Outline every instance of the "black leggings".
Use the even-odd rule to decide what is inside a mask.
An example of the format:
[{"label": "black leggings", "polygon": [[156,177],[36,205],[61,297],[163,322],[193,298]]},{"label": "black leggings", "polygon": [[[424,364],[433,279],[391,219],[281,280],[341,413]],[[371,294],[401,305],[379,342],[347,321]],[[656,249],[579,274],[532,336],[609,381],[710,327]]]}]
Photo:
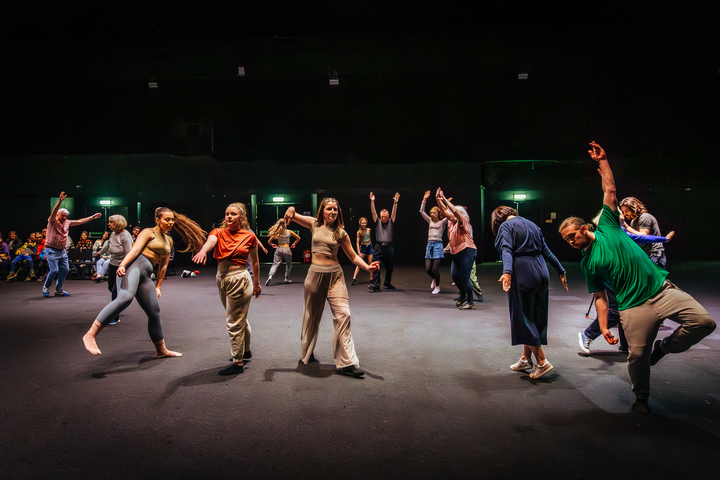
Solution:
[{"label": "black leggings", "polygon": [[437,258],[433,259],[425,258],[425,269],[428,275],[434,279],[437,287],[440,283],[440,271],[439,271],[442,260],[442,258]]},{"label": "black leggings", "polygon": [[159,303],[154,284],[150,277],[153,270],[153,266],[149,259],[141,254],[126,270],[125,276],[116,279],[117,298],[107,305],[100,313],[96,319],[105,326],[132,303],[133,298],[137,299],[138,303],[148,317],[148,332],[153,342],[157,343],[164,338]]}]

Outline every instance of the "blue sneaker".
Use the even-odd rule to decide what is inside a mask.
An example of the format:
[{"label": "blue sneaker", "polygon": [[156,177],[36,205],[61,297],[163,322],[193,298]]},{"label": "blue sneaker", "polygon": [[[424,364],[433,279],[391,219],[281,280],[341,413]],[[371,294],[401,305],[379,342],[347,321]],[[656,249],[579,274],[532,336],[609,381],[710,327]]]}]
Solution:
[{"label": "blue sneaker", "polygon": [[62,290],[57,291],[56,289],[55,296],[70,296],[71,294]]},{"label": "blue sneaker", "polygon": [[49,297],[50,293],[47,287],[43,286],[43,288],[42,293],[44,297]]},{"label": "blue sneaker", "polygon": [[591,353],[591,352],[589,348],[590,344],[593,340],[588,338],[584,335],[584,332],[579,332],[578,335],[579,345],[582,352],[588,355]]},{"label": "blue sneaker", "polygon": [[110,323],[109,321],[109,325],[115,325],[119,322],[121,321],[118,319],[113,319]]}]

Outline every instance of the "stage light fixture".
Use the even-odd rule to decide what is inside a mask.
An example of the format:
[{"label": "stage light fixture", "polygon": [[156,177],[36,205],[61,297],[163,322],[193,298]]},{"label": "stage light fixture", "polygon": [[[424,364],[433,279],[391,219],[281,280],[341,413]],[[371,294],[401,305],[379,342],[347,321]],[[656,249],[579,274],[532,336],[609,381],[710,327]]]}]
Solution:
[{"label": "stage light fixture", "polygon": [[518,75],[518,80],[527,80],[528,78],[528,73],[526,72],[520,72]]},{"label": "stage light fixture", "polygon": [[275,202],[284,202],[285,200],[284,196],[275,196],[277,197],[272,197],[272,201]]},{"label": "stage light fixture", "polygon": [[238,68],[238,72],[237,76],[245,76],[245,67],[243,66],[239,66]]},{"label": "stage light fixture", "polygon": [[100,200],[99,204],[102,206],[108,206],[112,204],[112,201],[110,200]]},{"label": "stage light fixture", "polygon": [[331,86],[334,85],[339,85],[339,78],[338,73],[337,71],[333,71],[333,73],[330,78],[329,83]]},{"label": "stage light fixture", "polygon": [[525,193],[521,193],[517,194],[513,194],[513,200],[516,201],[522,200],[526,200],[527,196]]}]

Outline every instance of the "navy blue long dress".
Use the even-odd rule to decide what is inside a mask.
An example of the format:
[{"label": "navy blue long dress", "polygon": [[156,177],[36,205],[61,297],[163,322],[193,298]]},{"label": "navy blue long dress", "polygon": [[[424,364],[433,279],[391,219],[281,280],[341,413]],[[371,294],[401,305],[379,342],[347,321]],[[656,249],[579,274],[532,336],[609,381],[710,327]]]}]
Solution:
[{"label": "navy blue long dress", "polygon": [[495,247],[503,261],[503,273],[511,273],[511,287],[508,293],[509,309],[510,313],[512,345],[527,345],[534,346],[547,345],[548,305],[548,293],[549,277],[546,259],[560,275],[566,271],[549,249],[539,228],[533,223],[523,217],[515,217],[506,221],[500,226],[495,242]]}]

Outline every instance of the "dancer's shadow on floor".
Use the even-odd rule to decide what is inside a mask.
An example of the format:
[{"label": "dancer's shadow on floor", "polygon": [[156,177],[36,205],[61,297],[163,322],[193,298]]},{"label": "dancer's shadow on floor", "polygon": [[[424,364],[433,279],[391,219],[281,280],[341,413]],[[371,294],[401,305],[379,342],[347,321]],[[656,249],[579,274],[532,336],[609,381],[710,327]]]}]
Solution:
[{"label": "dancer's shadow on floor", "polygon": [[[328,378],[335,375],[338,375],[355,378],[354,377],[337,369],[334,365],[328,364],[324,365],[318,362],[305,365],[298,364],[295,368],[279,369],[266,369],[264,375],[264,381],[273,381],[276,373],[298,373],[302,375],[314,378]],[[372,374],[365,370],[365,376],[384,381],[384,377]]]},{"label": "dancer's shadow on floor", "polygon": [[[223,367],[213,367],[178,378],[170,382],[166,387],[164,392],[158,400],[157,404],[163,404],[169,398],[175,394],[180,387],[194,387],[206,385],[212,385],[226,383],[238,377],[238,375],[218,375],[218,371]],[[249,362],[246,361],[244,367],[245,373],[249,370]]]},{"label": "dancer's shadow on floor", "polygon": [[[110,375],[147,370],[157,367],[162,363],[163,358],[157,358],[153,355],[148,355],[146,350],[129,354],[118,355],[113,357],[105,357],[106,371],[91,373],[91,377],[95,379],[100,379],[105,378]],[[138,357],[142,357],[133,365],[126,365],[119,368],[112,368],[113,364],[127,364],[131,357]]]},{"label": "dancer's shadow on floor", "polygon": [[578,356],[584,358],[593,358],[598,359],[605,363],[605,365],[601,367],[593,368],[593,370],[604,370],[608,367],[614,364],[619,363],[627,363],[628,353],[625,353],[617,351],[595,351],[590,354],[586,354],[581,352],[578,353]]}]

